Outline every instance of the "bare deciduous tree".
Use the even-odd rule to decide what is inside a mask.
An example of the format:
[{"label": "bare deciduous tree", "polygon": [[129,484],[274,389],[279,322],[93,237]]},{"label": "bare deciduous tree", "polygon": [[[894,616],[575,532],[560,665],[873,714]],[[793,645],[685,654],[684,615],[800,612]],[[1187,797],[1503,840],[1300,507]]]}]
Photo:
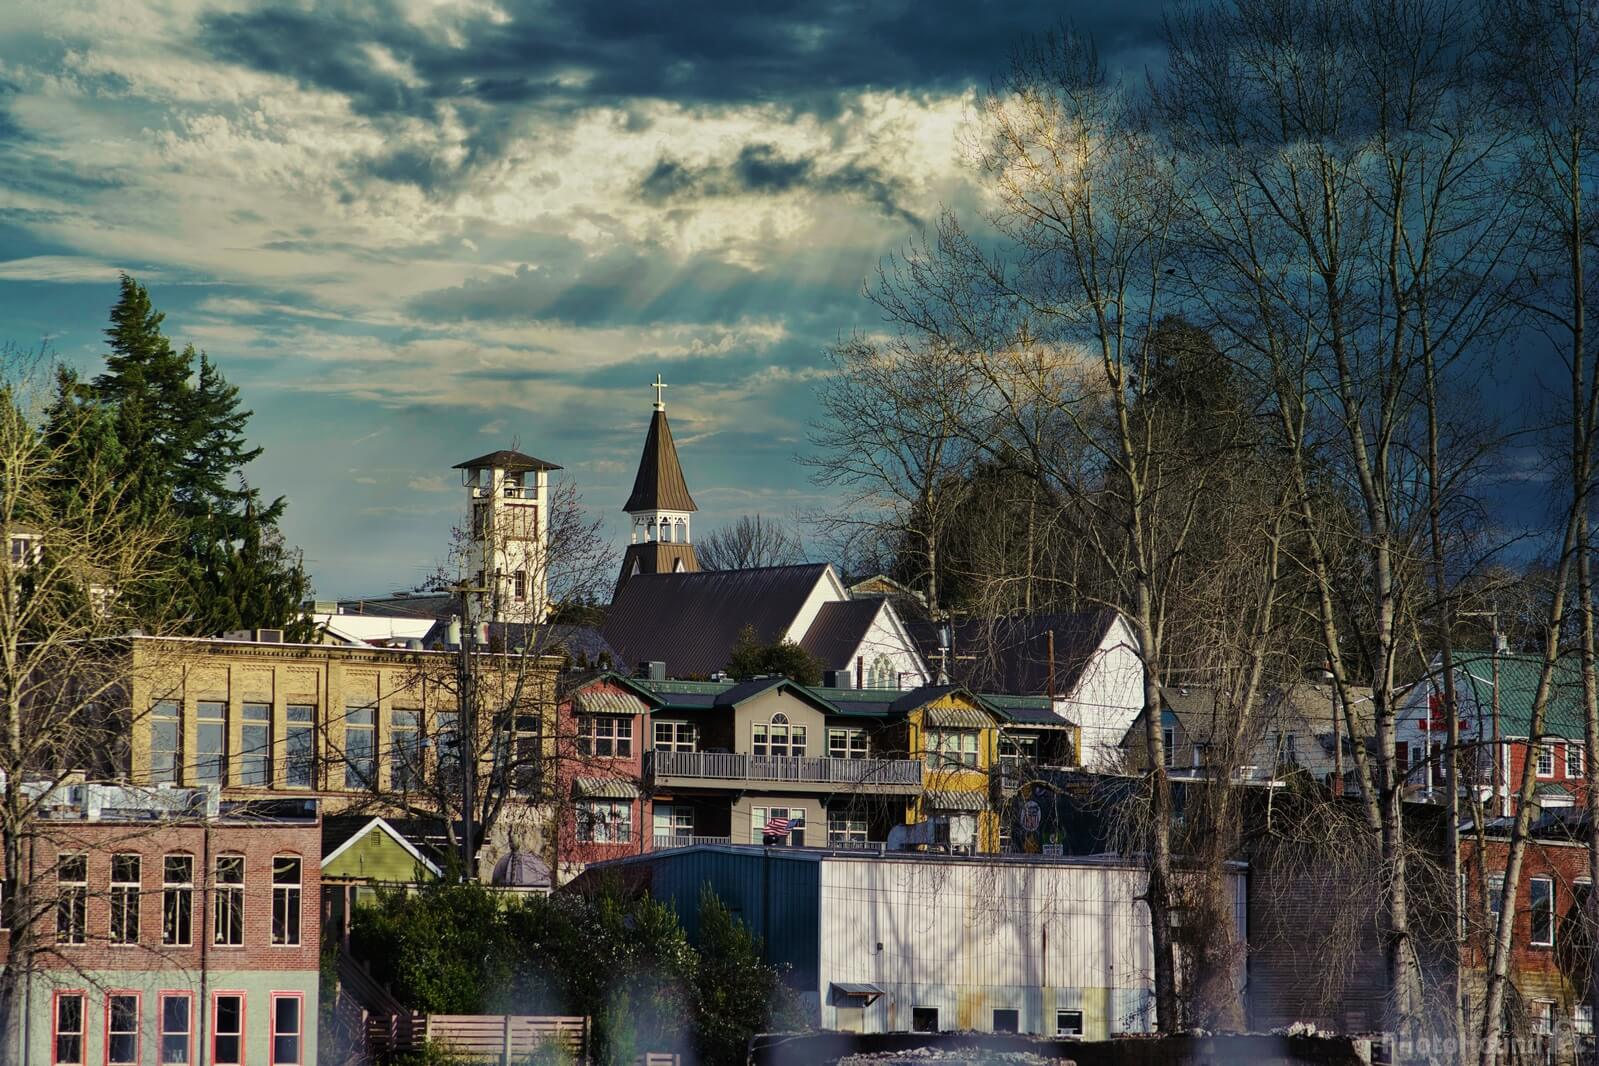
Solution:
[{"label": "bare deciduous tree", "polygon": [[123,506],[123,487],[97,468],[72,470],[68,480],[64,466],[96,429],[92,410],[47,441],[39,431],[43,410],[27,354],[6,347],[0,355],[12,377],[0,384],[0,534],[8,551],[0,559],[0,845],[3,850],[5,890],[0,902],[9,960],[0,975],[0,1036],[6,1061],[24,1062],[22,1011],[19,984],[54,943],[56,899],[37,888],[56,880],[56,853],[33,855],[32,843],[44,834],[41,809],[68,778],[125,779],[133,720],[127,702],[131,656],[125,636],[131,632],[161,633],[160,607],[141,593],[155,583],[168,544],[159,523],[145,524],[129,517],[136,509]]},{"label": "bare deciduous tree", "polygon": [[704,570],[737,570],[794,564],[803,561],[803,546],[799,536],[788,524],[756,514],[741,516],[733,522],[717,529],[701,539],[695,546],[695,555]]}]

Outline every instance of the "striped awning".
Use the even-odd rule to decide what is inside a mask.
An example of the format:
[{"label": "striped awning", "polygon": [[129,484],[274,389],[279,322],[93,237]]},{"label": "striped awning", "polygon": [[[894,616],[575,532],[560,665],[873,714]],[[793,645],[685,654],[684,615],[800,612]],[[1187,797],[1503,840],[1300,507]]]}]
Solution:
[{"label": "striped awning", "polygon": [[981,729],[993,727],[994,721],[986,714],[967,705],[928,707],[924,713],[924,726],[928,728]]},{"label": "striped awning", "polygon": [[643,700],[631,693],[603,685],[594,685],[574,692],[574,704],[580,713],[597,714],[641,714],[649,710]]},{"label": "striped awning", "polygon": [[630,799],[638,796],[638,789],[633,782],[620,778],[602,778],[578,776],[573,780],[573,794],[578,797],[591,798]]},{"label": "striped awning", "polygon": [[988,805],[986,792],[980,791],[931,790],[925,794],[925,806],[932,809],[942,810],[979,811],[985,810]]}]

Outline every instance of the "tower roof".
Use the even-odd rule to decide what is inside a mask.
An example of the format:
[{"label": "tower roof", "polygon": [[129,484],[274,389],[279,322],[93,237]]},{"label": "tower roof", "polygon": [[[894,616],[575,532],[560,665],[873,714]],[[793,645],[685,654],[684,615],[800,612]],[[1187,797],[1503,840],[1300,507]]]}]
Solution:
[{"label": "tower roof", "polygon": [[624,511],[631,513],[659,510],[684,511],[692,512],[698,510],[688,491],[664,409],[657,406],[651,420],[633,489],[624,507]]},{"label": "tower roof", "polygon": [[510,472],[545,471],[562,470],[560,466],[515,450],[503,449],[456,464],[453,468],[466,470],[491,468],[504,469]]}]

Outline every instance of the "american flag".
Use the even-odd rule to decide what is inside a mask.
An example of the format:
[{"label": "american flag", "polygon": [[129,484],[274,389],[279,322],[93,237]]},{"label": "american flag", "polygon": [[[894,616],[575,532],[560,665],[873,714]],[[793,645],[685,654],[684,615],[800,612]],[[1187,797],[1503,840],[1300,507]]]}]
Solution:
[{"label": "american flag", "polygon": [[763,831],[765,836],[784,837],[790,834],[791,820],[787,818],[773,817],[766,823]]}]

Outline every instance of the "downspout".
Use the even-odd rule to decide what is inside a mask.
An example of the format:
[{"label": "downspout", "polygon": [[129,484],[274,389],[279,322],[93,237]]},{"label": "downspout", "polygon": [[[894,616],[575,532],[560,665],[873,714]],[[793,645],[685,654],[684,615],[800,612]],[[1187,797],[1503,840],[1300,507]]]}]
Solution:
[{"label": "downspout", "polygon": [[[208,997],[208,960],[211,938],[206,927],[214,906],[214,901],[207,900],[206,893],[201,892],[202,905],[198,930],[200,935],[199,996],[195,1008],[196,1017],[192,1022],[192,1027],[197,1034],[198,1042],[196,1046],[198,1061],[206,1061],[204,1054],[207,1048],[204,1028],[209,1006]],[[202,822],[202,853],[203,863],[199,884],[204,885],[210,883],[211,859],[210,819],[208,815]],[[191,914],[191,925],[195,916]],[[272,1008],[268,1002],[268,1012]],[[161,1009],[158,1001],[157,1010]]]}]

